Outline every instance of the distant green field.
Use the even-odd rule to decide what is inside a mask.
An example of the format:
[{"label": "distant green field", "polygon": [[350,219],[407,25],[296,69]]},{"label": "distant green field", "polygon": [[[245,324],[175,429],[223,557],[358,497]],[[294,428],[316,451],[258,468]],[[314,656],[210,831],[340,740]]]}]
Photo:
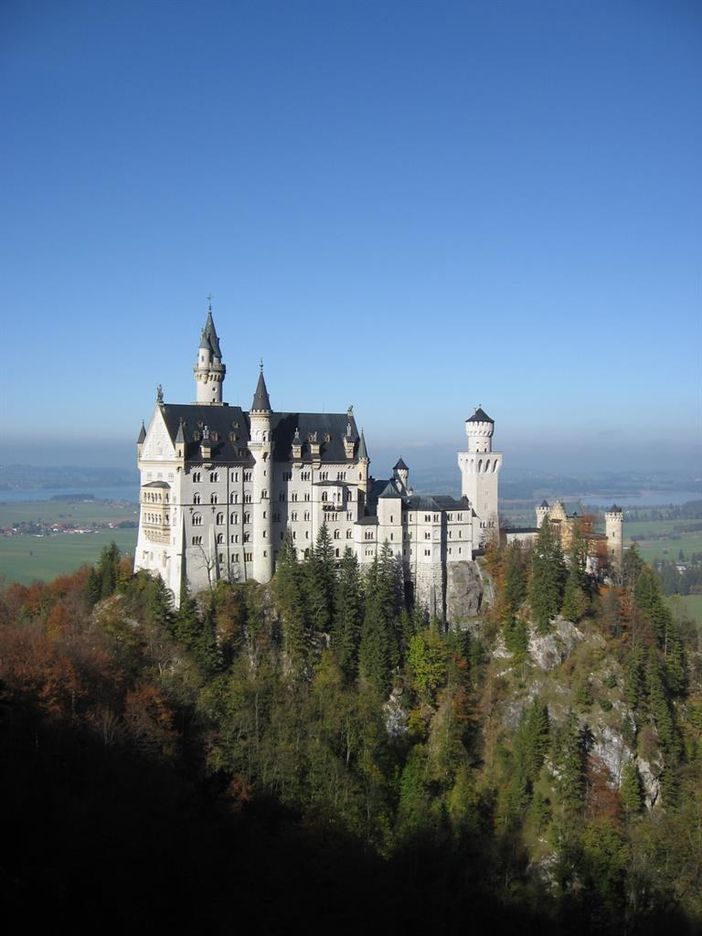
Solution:
[{"label": "distant green field", "polygon": [[21,522],[40,522],[51,523],[63,521],[78,524],[104,523],[108,521],[138,520],[138,504],[123,506],[97,501],[21,501],[13,503],[0,502],[0,528],[11,526]]},{"label": "distant green field", "polygon": [[691,595],[677,596],[670,596],[669,601],[673,604],[678,602],[682,603],[689,617],[697,623],[698,627],[702,630],[702,595]]},{"label": "distant green field", "polygon": [[681,549],[687,559],[693,552],[702,552],[702,530],[689,530],[690,525],[699,525],[699,521],[662,520],[658,521],[650,521],[624,522],[625,543],[630,543],[633,536],[642,536],[646,538],[636,541],[637,548],[645,561],[652,561],[656,559],[676,559]]},{"label": "distant green field", "polygon": [[36,580],[48,581],[60,574],[72,572],[85,563],[95,563],[104,547],[114,541],[123,553],[133,555],[137,537],[137,528],[98,531],[90,534],[63,534],[40,537],[25,535],[0,538],[0,575],[7,581],[16,581],[26,585]]}]

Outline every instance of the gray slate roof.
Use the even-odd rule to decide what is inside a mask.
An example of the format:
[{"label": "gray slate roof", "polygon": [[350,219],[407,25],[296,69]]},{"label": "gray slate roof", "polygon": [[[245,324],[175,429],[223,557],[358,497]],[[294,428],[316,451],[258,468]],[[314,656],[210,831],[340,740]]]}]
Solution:
[{"label": "gray slate roof", "polygon": [[494,420],[486,414],[484,410],[480,407],[478,407],[473,414],[473,415],[466,420],[468,422],[486,422],[494,424]]},{"label": "gray slate roof", "polygon": [[[160,408],[171,440],[175,442],[182,418],[186,461],[201,461],[200,441],[194,437],[197,432],[201,435],[205,426],[210,430],[211,461],[252,463],[252,457],[247,448],[250,437],[250,414],[237,406],[215,406],[203,404],[162,404]],[[271,413],[271,426],[274,445],[274,462],[290,462],[294,430],[299,427],[302,446],[302,463],[312,461],[308,439],[310,434],[316,433],[320,448],[321,463],[348,463],[344,443],[349,416],[345,413]],[[354,418],[350,417],[354,436],[358,441],[358,434]],[[359,450],[360,444],[357,440],[355,447]],[[325,441],[327,434],[331,440]]]},{"label": "gray slate roof", "polygon": [[261,369],[251,407],[251,411],[266,412],[271,412],[271,407],[270,400],[262,370]]},{"label": "gray slate roof", "polygon": [[211,308],[208,311],[206,322],[202,332],[200,347],[211,350],[214,355],[221,359],[222,356],[218,338],[214,324]]},{"label": "gray slate roof", "polygon": [[137,440],[137,444],[142,444],[145,440],[146,436],[146,432],[144,423],[142,420],[141,428]]},{"label": "gray slate roof", "polygon": [[393,470],[409,470],[407,466],[402,458],[400,458],[394,466]]}]

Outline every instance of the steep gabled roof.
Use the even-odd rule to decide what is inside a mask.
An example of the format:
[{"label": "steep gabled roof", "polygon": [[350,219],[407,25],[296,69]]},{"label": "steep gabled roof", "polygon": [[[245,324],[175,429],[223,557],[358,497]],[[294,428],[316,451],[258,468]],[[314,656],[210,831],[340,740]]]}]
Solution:
[{"label": "steep gabled roof", "polygon": [[402,496],[396,487],[393,481],[389,480],[386,484],[382,491],[378,494],[378,498],[399,498]]},{"label": "steep gabled roof", "polygon": [[400,458],[394,466],[393,470],[409,470],[407,466],[402,458]]}]

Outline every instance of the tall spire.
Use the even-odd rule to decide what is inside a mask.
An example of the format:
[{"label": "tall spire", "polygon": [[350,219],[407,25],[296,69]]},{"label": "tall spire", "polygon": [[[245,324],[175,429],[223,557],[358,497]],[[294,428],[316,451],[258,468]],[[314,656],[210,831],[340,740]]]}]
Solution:
[{"label": "tall spire", "polygon": [[263,372],[263,366],[261,361],[260,367],[260,371],[257,385],[251,407],[251,411],[266,412],[271,412],[271,407],[269,395],[267,389]]},{"label": "tall spire", "polygon": [[204,327],[201,332],[201,338],[194,370],[197,394],[197,403],[215,405],[222,405],[222,385],[226,372],[226,368],[222,361],[222,355],[218,337],[212,315],[211,296],[208,296],[208,310]]}]

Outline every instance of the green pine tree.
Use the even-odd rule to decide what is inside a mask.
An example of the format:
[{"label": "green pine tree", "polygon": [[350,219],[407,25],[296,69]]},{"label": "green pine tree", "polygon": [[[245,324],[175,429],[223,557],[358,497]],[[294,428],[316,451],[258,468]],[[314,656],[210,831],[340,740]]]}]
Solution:
[{"label": "green pine tree", "polygon": [[531,565],[528,590],[529,602],[534,620],[540,633],[547,633],[552,619],[561,609],[566,570],[559,538],[550,520],[544,520],[532,550]]}]

